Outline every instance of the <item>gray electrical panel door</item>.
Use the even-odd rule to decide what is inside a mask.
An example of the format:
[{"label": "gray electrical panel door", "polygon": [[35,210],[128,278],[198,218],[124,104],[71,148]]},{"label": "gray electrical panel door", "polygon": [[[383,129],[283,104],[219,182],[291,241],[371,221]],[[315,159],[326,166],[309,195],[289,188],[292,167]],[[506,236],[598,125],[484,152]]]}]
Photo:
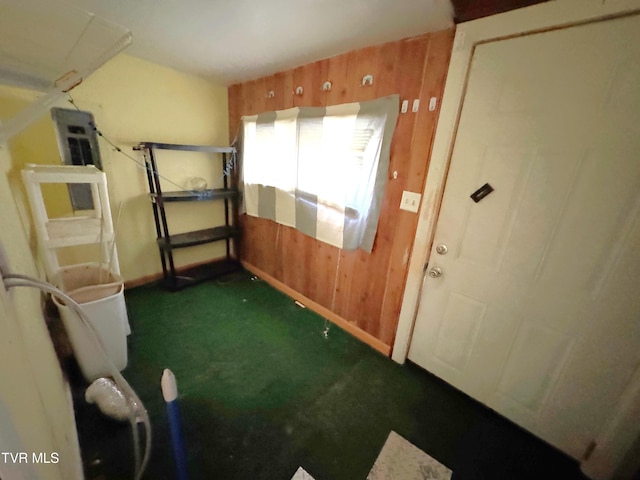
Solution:
[{"label": "gray electrical panel door", "polygon": [[[63,163],[69,165],[93,165],[102,170],[102,166],[99,149],[94,119],[90,112],[59,108],[55,107],[50,110],[56,130],[58,146]],[[68,185],[72,205],[74,210],[93,210],[93,201],[89,184]]]}]

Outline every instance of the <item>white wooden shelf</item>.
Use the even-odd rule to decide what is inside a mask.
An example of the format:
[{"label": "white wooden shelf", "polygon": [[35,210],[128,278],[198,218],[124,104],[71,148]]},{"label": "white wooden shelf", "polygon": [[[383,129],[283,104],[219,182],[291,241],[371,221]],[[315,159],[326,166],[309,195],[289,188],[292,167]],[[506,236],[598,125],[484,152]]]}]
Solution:
[{"label": "white wooden shelf", "polygon": [[[94,166],[30,165],[22,171],[22,175],[32,212],[41,256],[45,264],[45,268],[50,279],[54,279],[60,267],[56,249],[91,244],[99,244],[101,249],[101,258],[104,267],[108,264],[115,273],[120,273],[108,195],[106,175]],[[93,201],[93,210],[83,211],[82,215],[66,217],[50,218],[47,212],[42,192],[41,185],[53,183],[64,184],[89,184]]]}]

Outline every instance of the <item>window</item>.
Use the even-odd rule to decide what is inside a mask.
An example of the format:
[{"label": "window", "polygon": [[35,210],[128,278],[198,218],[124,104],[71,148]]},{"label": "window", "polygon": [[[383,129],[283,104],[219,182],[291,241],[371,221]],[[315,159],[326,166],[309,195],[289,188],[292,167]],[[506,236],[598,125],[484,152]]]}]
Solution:
[{"label": "window", "polygon": [[243,118],[241,151],[245,211],[249,215],[267,218],[298,229],[310,236],[345,249],[361,248],[370,252],[373,245],[389,161],[390,144],[397,117],[399,98],[395,95],[368,102],[355,103],[319,108],[296,108]]},{"label": "window", "polygon": [[[102,168],[94,120],[90,112],[58,108],[51,109],[51,114],[56,130],[58,146],[63,163],[67,165],[95,165],[98,169]],[[69,191],[72,205],[74,210],[93,210],[93,201],[90,186],[83,184],[69,184]]]}]

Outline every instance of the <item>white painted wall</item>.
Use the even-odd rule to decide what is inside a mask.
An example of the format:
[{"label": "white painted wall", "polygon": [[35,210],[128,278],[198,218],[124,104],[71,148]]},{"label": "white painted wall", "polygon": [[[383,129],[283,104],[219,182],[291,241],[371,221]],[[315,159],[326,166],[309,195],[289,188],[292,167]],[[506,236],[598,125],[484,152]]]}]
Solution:
[{"label": "white painted wall", "polygon": [[[34,290],[21,288],[5,292],[4,285],[0,281],[0,452],[27,452],[28,463],[14,464],[8,456],[0,455],[0,475],[4,479],[23,479],[71,480],[83,478],[80,456],[71,399],[42,314],[40,294]],[[24,228],[20,219],[7,174],[13,168],[7,145],[0,145],[0,241],[7,255],[12,272],[37,277],[37,271]],[[54,452],[58,455],[58,463],[34,464],[32,453],[44,453],[50,461]]]}]

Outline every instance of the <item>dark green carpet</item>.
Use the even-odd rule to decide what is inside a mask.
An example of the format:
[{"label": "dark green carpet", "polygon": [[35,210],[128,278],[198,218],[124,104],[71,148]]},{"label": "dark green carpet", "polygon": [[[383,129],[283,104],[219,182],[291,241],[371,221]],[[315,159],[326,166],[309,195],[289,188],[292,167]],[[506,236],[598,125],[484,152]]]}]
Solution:
[{"label": "dark green carpet", "polygon": [[[296,306],[292,300],[244,272],[223,282],[208,282],[171,294],[156,287],[142,287],[126,293],[133,333],[129,339],[129,367],[123,372],[149,410],[154,429],[152,458],[145,479],[175,479],[163,401],[159,385],[163,369],[170,367],[177,377],[191,479],[252,479],[289,480],[300,465],[318,480],[364,480],[392,429],[453,470],[455,479],[532,479],[547,478],[582,479],[574,462],[414,365],[399,366],[333,325],[324,338],[325,319]],[[76,407],[87,478],[130,479],[131,448],[129,426],[103,419],[97,411],[77,398]]]}]

